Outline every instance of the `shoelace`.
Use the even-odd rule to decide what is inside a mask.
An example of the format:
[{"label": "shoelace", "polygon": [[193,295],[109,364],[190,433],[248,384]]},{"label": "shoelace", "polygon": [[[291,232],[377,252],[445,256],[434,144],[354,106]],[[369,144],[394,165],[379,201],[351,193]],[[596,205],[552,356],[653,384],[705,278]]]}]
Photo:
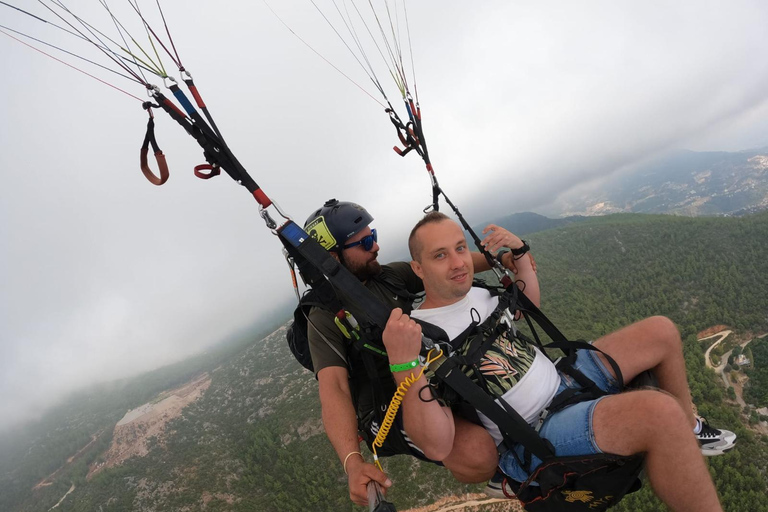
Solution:
[{"label": "shoelace", "polygon": [[697,437],[702,437],[707,438],[720,436],[721,432],[720,431],[710,426],[707,422],[702,420],[701,423],[701,430]]}]

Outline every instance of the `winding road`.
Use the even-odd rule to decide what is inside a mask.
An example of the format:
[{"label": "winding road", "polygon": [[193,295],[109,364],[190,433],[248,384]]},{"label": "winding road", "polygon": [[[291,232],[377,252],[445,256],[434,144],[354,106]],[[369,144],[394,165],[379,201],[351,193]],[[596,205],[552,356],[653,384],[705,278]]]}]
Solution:
[{"label": "winding road", "polygon": [[[726,388],[727,389],[732,386],[728,372],[725,372],[724,369],[733,350],[730,350],[722,355],[718,366],[713,366],[710,356],[711,351],[723,341],[726,337],[733,332],[730,330],[724,330],[717,333],[698,340],[703,341],[716,337],[720,337],[705,351],[705,362],[707,367],[714,369],[717,374],[721,377]],[[734,387],[736,391],[736,401],[742,408],[747,405],[739,392],[738,388]],[[751,339],[739,344],[743,349],[753,340]],[[764,338],[768,333],[756,337],[757,339]]]},{"label": "winding road", "polygon": [[722,362],[724,359],[727,363],[727,357],[723,357],[721,360],[721,365],[715,368],[711,362],[710,355],[711,351],[723,341],[726,337],[733,332],[730,330],[725,330],[709,336],[701,338],[697,341],[702,341],[719,336],[719,339],[712,344],[705,352],[705,358],[706,366],[710,368],[714,368],[720,374],[725,365]]}]

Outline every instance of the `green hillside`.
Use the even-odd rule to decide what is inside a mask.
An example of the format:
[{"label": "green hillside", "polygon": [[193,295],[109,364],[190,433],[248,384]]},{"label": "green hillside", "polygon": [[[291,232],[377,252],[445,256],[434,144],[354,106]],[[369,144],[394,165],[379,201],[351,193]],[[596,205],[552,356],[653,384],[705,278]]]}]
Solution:
[{"label": "green hillside", "polygon": [[[231,344],[225,355],[176,367],[164,387],[157,385],[162,371],[110,391],[82,395],[32,429],[0,441],[0,510],[12,512],[49,510],[75,484],[55,511],[254,511],[359,510],[348,500],[345,476],[322,431],[315,379],[290,358],[281,329],[262,340]],[[696,341],[697,331],[722,323],[742,334],[768,331],[768,262],[764,257],[768,243],[768,213],[738,218],[684,218],[665,216],[619,215],[592,219],[527,236],[539,267],[544,310],[569,337],[590,339],[642,317],[665,314],[679,324],[684,335],[686,359],[694,398],[702,414],[740,434],[739,443],[733,453],[708,460],[727,511],[768,511],[768,439],[747,429],[748,415],[726,399],[726,392],[712,370],[704,367],[703,352],[707,347]],[[149,453],[85,480],[89,463],[100,461],[112,438],[112,428],[126,410],[151,400],[157,392],[205,370],[212,380],[205,394],[169,423],[163,435],[151,438]],[[456,484],[445,470],[402,456],[385,461],[395,483],[389,498],[401,509],[433,502],[437,497],[479,489]],[[634,511],[664,510],[647,489],[627,498],[617,510]],[[54,477],[52,484],[33,491],[33,487],[94,437],[96,441]]]},{"label": "green hillside", "polygon": [[765,330],[768,325],[768,262],[765,257],[768,246],[768,213],[740,218],[697,218],[624,214],[595,218],[579,225],[539,233],[530,237],[539,268],[539,275],[543,293],[543,308],[554,321],[566,328],[571,336],[588,337],[617,328],[639,318],[656,314],[668,316],[685,329],[697,331],[713,325],[725,324],[738,330]]},{"label": "green hillside", "polygon": [[[764,256],[768,247],[768,213],[740,218],[696,218],[624,214],[595,218],[581,224],[535,234],[528,237],[538,265],[542,292],[542,308],[569,337],[590,339],[652,314],[669,316],[680,326],[685,343],[686,362],[694,400],[702,413],[715,423],[733,428],[740,436],[738,447],[726,456],[707,459],[726,511],[768,511],[766,468],[768,464],[768,440],[741,427],[748,421],[737,406],[727,403],[725,391],[713,372],[704,367],[703,354],[706,347],[696,342],[696,333],[711,326],[725,324],[739,332],[765,332],[768,328],[768,263]],[[633,511],[665,510],[645,487],[641,492],[626,498],[616,510]]]}]

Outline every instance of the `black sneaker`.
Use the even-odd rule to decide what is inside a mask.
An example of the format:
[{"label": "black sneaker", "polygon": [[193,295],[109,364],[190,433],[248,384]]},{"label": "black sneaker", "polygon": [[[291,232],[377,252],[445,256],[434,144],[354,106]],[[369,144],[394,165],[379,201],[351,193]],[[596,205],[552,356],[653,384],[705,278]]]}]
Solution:
[{"label": "black sneaker", "polygon": [[496,472],[492,478],[488,482],[483,492],[490,497],[504,499],[509,499],[514,498],[514,494],[506,483],[506,475],[497,468]]},{"label": "black sneaker", "polygon": [[736,436],[733,432],[726,430],[712,428],[704,418],[698,418],[701,425],[701,431],[696,436],[700,445],[703,456],[713,456],[720,455],[729,451],[735,446]]}]

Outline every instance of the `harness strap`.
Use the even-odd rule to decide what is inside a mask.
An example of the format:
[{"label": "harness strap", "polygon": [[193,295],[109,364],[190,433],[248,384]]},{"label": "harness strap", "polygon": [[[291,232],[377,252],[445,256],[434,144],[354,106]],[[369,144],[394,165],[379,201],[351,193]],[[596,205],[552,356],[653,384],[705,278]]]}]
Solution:
[{"label": "harness strap", "polygon": [[[612,369],[618,382],[620,391],[624,389],[624,381],[622,373],[618,365],[613,358],[598,348],[581,340],[568,340],[546,316],[518,287],[513,281],[499,298],[499,308],[503,305],[510,309],[515,308],[523,312],[532,332],[536,335],[529,318],[533,319],[553,341],[543,346],[537,338],[537,345],[547,349],[560,349],[571,355],[577,349],[591,350],[600,352],[605,357]],[[575,375],[581,373],[574,370],[574,378],[578,380],[585,377]],[[587,384],[588,378],[583,385]]]},{"label": "harness strap", "polygon": [[[360,353],[366,371],[371,378],[373,397],[373,415],[380,428],[383,423],[386,410],[386,406],[389,402],[390,397],[385,396],[384,388],[381,381],[378,377],[377,369],[371,353],[366,350],[361,350]],[[357,410],[357,404],[355,406]]]},{"label": "harness strap", "polygon": [[[616,375],[620,390],[624,387],[623,376],[617,363],[600,349],[583,341],[569,341],[525,294],[521,292],[515,283],[511,282],[499,297],[499,305],[483,324],[474,324],[459,336],[461,343],[466,342],[467,336],[476,335],[466,356],[452,355],[433,371],[437,377],[466,401],[486,416],[498,426],[506,443],[521,443],[525,448],[523,465],[529,467],[532,453],[543,460],[554,455],[547,441],[538,436],[538,431],[547,415],[554,413],[569,405],[606,395],[595,383],[573,367],[577,349],[595,350],[603,354]],[[535,429],[526,423],[513,408],[498,403],[462,371],[460,366],[474,366],[500,334],[502,327],[498,318],[505,309],[521,309],[529,323],[532,318],[553,340],[542,348],[564,350],[568,355],[557,363],[557,369],[572,377],[580,384],[581,388],[576,390],[568,389],[557,395],[543,413]],[[534,343],[519,331],[517,336],[530,343]],[[451,344],[456,350],[455,340]],[[537,337],[537,344],[542,346]],[[536,332],[531,325],[534,336]]]},{"label": "harness strap", "polygon": [[[149,114],[146,133],[140,152],[140,167],[145,177],[153,184],[159,186],[165,183],[169,177],[169,171],[166,160],[156,141],[154,130],[154,118],[151,109],[152,104],[147,101],[144,105]],[[159,177],[153,173],[148,164],[148,149],[151,144],[158,167],[160,175]]]},{"label": "harness strap", "polygon": [[389,397],[385,396],[384,385],[377,376],[374,361],[375,347],[370,348],[370,340],[380,339],[390,314],[390,309],[379,299],[356,277],[294,222],[289,220],[276,231],[286,250],[298,267],[301,274],[310,287],[323,289],[339,303],[355,305],[360,338],[353,343],[353,347],[359,350],[365,369],[371,376],[374,398],[374,417],[381,426],[384,413],[380,405],[387,405]]},{"label": "harness strap", "polygon": [[456,362],[463,365],[470,366],[477,364],[483,356],[500,335],[500,329],[495,329],[491,332],[482,332],[473,339],[465,356],[454,355],[453,358]]},{"label": "harness strap", "polygon": [[466,375],[462,372],[455,360],[443,356],[430,366],[430,369],[448,386],[455,391],[498,426],[504,438],[507,443],[521,443],[530,451],[542,460],[554,456],[554,450],[550,442],[540,437],[536,431],[512,408],[506,409],[501,406]]},{"label": "harness strap", "polygon": [[[581,340],[556,341],[549,343],[544,347],[548,348],[575,351],[573,350],[581,349],[599,352],[605,357],[615,374],[619,389],[619,392],[623,391],[625,386],[624,378],[620,368],[613,358],[595,346]],[[588,383],[594,383],[578,371],[573,368],[572,363],[574,361],[569,361],[570,357],[560,361],[558,369],[567,373],[573,377],[583,386],[588,387]],[[571,357],[575,357],[575,352]]]},{"label": "harness strap", "polygon": [[310,319],[308,313],[301,307],[301,311],[307,321],[308,325],[312,325],[312,326],[321,338],[333,351],[341,359],[348,363],[348,360],[314,324]]}]

